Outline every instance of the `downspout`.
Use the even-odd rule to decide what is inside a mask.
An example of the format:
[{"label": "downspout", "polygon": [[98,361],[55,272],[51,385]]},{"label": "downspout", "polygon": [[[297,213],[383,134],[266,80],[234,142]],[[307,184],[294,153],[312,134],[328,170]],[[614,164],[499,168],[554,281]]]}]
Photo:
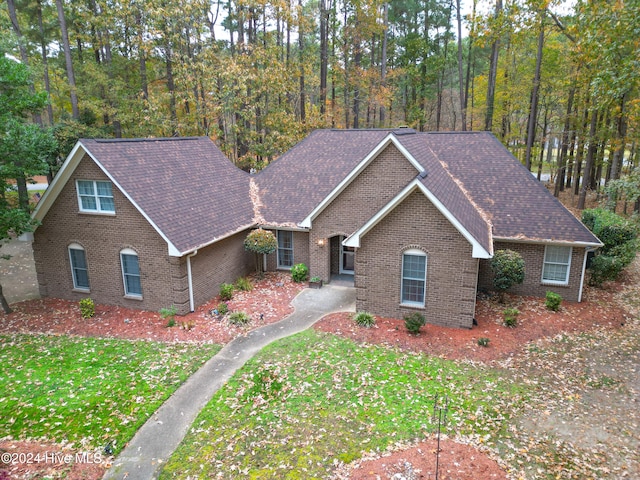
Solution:
[{"label": "downspout", "polygon": [[198,250],[196,250],[187,256],[187,270],[189,298],[189,302],[190,312],[194,312],[195,310],[194,294],[193,287],[192,271],[191,264],[191,258],[198,254]]},{"label": "downspout", "polygon": [[586,265],[588,256],[588,253],[595,251],[596,249],[600,247],[587,247],[586,246],[584,255],[582,273],[580,282],[580,286],[578,299],[578,303],[582,302],[582,297],[584,281],[586,269]]}]

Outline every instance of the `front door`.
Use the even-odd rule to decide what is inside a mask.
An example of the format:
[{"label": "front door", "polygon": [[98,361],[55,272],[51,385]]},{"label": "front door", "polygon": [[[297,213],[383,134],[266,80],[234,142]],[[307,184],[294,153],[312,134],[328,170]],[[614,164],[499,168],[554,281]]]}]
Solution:
[{"label": "front door", "polygon": [[354,267],[355,247],[347,247],[341,244],[345,237],[340,237],[340,247],[341,251],[340,264],[340,274],[354,274]]}]

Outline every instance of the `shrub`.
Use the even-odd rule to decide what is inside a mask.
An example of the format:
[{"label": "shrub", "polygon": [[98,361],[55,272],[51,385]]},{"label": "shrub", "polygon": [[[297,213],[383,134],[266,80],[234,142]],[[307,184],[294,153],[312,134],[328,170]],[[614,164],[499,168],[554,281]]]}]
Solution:
[{"label": "shrub", "polygon": [[231,300],[233,296],[234,290],[234,285],[228,283],[224,283],[220,285],[220,291],[219,295],[222,300],[225,301]]},{"label": "shrub", "polygon": [[617,257],[606,255],[597,255],[592,260],[590,267],[591,274],[589,280],[589,284],[593,286],[599,286],[606,281],[615,280],[625,267],[624,263]]},{"label": "shrub", "polygon": [[519,253],[512,250],[497,250],[491,262],[491,268],[494,274],[493,283],[494,288],[501,293],[500,301],[504,301],[504,292],[514,285],[523,283],[525,274],[525,263],[522,257]]},{"label": "shrub", "polygon": [[176,306],[172,305],[171,307],[167,308],[162,308],[158,311],[160,315],[163,319],[168,320],[167,327],[171,327],[175,326],[175,316],[177,312]]},{"label": "shrub", "polygon": [[504,321],[504,325],[511,328],[517,326],[517,319],[520,313],[520,311],[516,308],[508,308],[503,311]]},{"label": "shrub", "polygon": [[293,281],[298,283],[303,282],[307,279],[308,275],[308,268],[304,263],[300,263],[295,265],[291,268],[291,273]]},{"label": "shrub", "polygon": [[562,297],[557,293],[550,291],[546,291],[546,297],[545,305],[547,309],[554,311],[558,311],[560,307],[562,301]]},{"label": "shrub", "polygon": [[246,313],[241,311],[237,311],[232,313],[229,315],[229,323],[230,323],[237,326],[241,326],[245,325],[249,323],[251,319],[249,315]]},{"label": "shrub", "polygon": [[426,324],[426,320],[424,316],[417,312],[412,313],[404,316],[405,325],[409,333],[416,335],[419,334],[421,327]]},{"label": "shrub", "polygon": [[480,337],[479,339],[478,337],[477,344],[480,346],[484,347],[488,347],[490,340],[489,338],[485,337]]},{"label": "shrub", "polygon": [[226,315],[228,312],[228,307],[227,303],[223,302],[221,302],[217,307],[218,314],[222,316]]},{"label": "shrub", "polygon": [[367,328],[369,328],[375,325],[375,317],[371,313],[365,312],[359,312],[354,315],[354,320],[357,325]]},{"label": "shrub", "polygon": [[79,306],[82,318],[85,319],[92,318],[95,314],[95,305],[94,301],[90,298],[84,298],[79,301]]},{"label": "shrub", "polygon": [[240,291],[250,291],[253,289],[253,285],[250,279],[246,277],[241,277],[236,280],[235,284],[235,288]]},{"label": "shrub", "polygon": [[263,270],[263,264],[261,256],[265,254],[269,254],[275,251],[278,246],[276,237],[272,231],[259,228],[250,232],[244,240],[244,246],[246,250],[255,253],[255,261],[256,271],[262,278]]},{"label": "shrub", "polygon": [[604,244],[597,252],[590,264],[591,276],[589,281],[591,285],[598,286],[606,281],[615,280],[624,268],[634,260],[638,247],[638,226],[613,212],[603,209],[593,209],[583,211],[582,219],[585,224]]}]

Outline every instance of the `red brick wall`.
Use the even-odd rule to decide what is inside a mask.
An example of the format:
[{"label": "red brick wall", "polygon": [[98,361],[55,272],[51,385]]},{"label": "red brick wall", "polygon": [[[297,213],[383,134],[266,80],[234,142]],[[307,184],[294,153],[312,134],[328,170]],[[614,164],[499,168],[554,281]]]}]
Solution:
[{"label": "red brick wall", "polygon": [[[545,246],[541,244],[531,244],[515,242],[495,242],[494,250],[509,249],[521,254],[525,262],[525,279],[523,284],[512,287],[508,292],[521,295],[544,297],[547,291],[556,292],[568,301],[578,301],[585,249],[573,246],[570,269],[569,282],[567,286],[550,285],[542,283],[542,274]],[[480,260],[479,289],[493,291],[492,281],[494,277],[490,267],[491,260]]]},{"label": "red brick wall", "polygon": [[[33,246],[39,285],[41,295],[76,300],[89,296],[98,303],[154,310],[174,304],[181,309],[189,303],[186,293],[186,276],[181,268],[179,259],[169,257],[167,244],[126,198],[113,186],[116,215],[104,215],[79,212],[75,183],[76,179],[109,180],[92,161],[85,156],[56,200],[42,223],[35,232]],[[138,253],[143,295],[141,300],[125,298],[119,251],[128,247]],[[78,243],[84,247],[89,270],[90,292],[74,292],[68,250],[70,243]]]},{"label": "red brick wall", "polygon": [[[418,311],[423,314],[429,323],[453,327],[471,328],[475,310],[476,286],[479,260],[472,258],[472,246],[429,201],[422,193],[415,191],[363,237],[356,255],[356,267],[357,309],[388,317],[401,318],[406,314]],[[400,296],[403,252],[410,249],[418,249],[427,253],[427,279],[425,308],[418,308],[402,306]]]},{"label": "red brick wall", "polygon": [[[313,222],[309,240],[310,258],[310,276],[320,276],[325,282],[329,281],[331,269],[330,260],[331,249],[329,239],[337,235],[343,235],[347,237],[360,227],[402,190],[409,182],[417,176],[418,172],[398,150],[395,146],[390,145],[375,158],[353,181]],[[320,238],[325,240],[325,246],[317,245]]]}]

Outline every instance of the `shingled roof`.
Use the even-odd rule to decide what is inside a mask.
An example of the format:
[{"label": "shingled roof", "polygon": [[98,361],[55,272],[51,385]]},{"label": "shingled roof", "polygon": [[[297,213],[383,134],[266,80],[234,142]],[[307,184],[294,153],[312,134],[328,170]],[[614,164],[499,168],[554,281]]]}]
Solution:
[{"label": "shingled roof", "polygon": [[77,165],[85,151],[167,241],[172,255],[181,255],[253,225],[253,210],[249,197],[249,174],[235,167],[208,137],[182,137],[155,139],[81,139],[67,162],[74,159]]},{"label": "shingled roof", "polygon": [[350,172],[391,133],[397,140],[424,169],[426,175],[419,177],[422,183],[487,251],[492,251],[491,244],[494,239],[542,242],[573,243],[597,246],[600,241],[532,176],[490,132],[475,132],[420,133],[410,129],[385,130],[317,130],[256,176],[261,201],[264,205],[261,210],[265,222],[270,225],[298,226],[310,212],[331,193]]},{"label": "shingled roof", "polygon": [[33,216],[40,220],[86,152],[122,192],[150,222],[168,243],[170,254],[179,256],[256,225],[298,227],[368,157],[393,137],[393,141],[418,168],[416,179],[430,196],[487,252],[492,252],[493,240],[506,240],[600,245],[600,241],[533,177],[492,134],[484,132],[419,133],[410,129],[374,130],[317,130],[261,172],[252,176],[234,166],[208,137],[147,139],[81,140],[76,146],[35,211]]}]

